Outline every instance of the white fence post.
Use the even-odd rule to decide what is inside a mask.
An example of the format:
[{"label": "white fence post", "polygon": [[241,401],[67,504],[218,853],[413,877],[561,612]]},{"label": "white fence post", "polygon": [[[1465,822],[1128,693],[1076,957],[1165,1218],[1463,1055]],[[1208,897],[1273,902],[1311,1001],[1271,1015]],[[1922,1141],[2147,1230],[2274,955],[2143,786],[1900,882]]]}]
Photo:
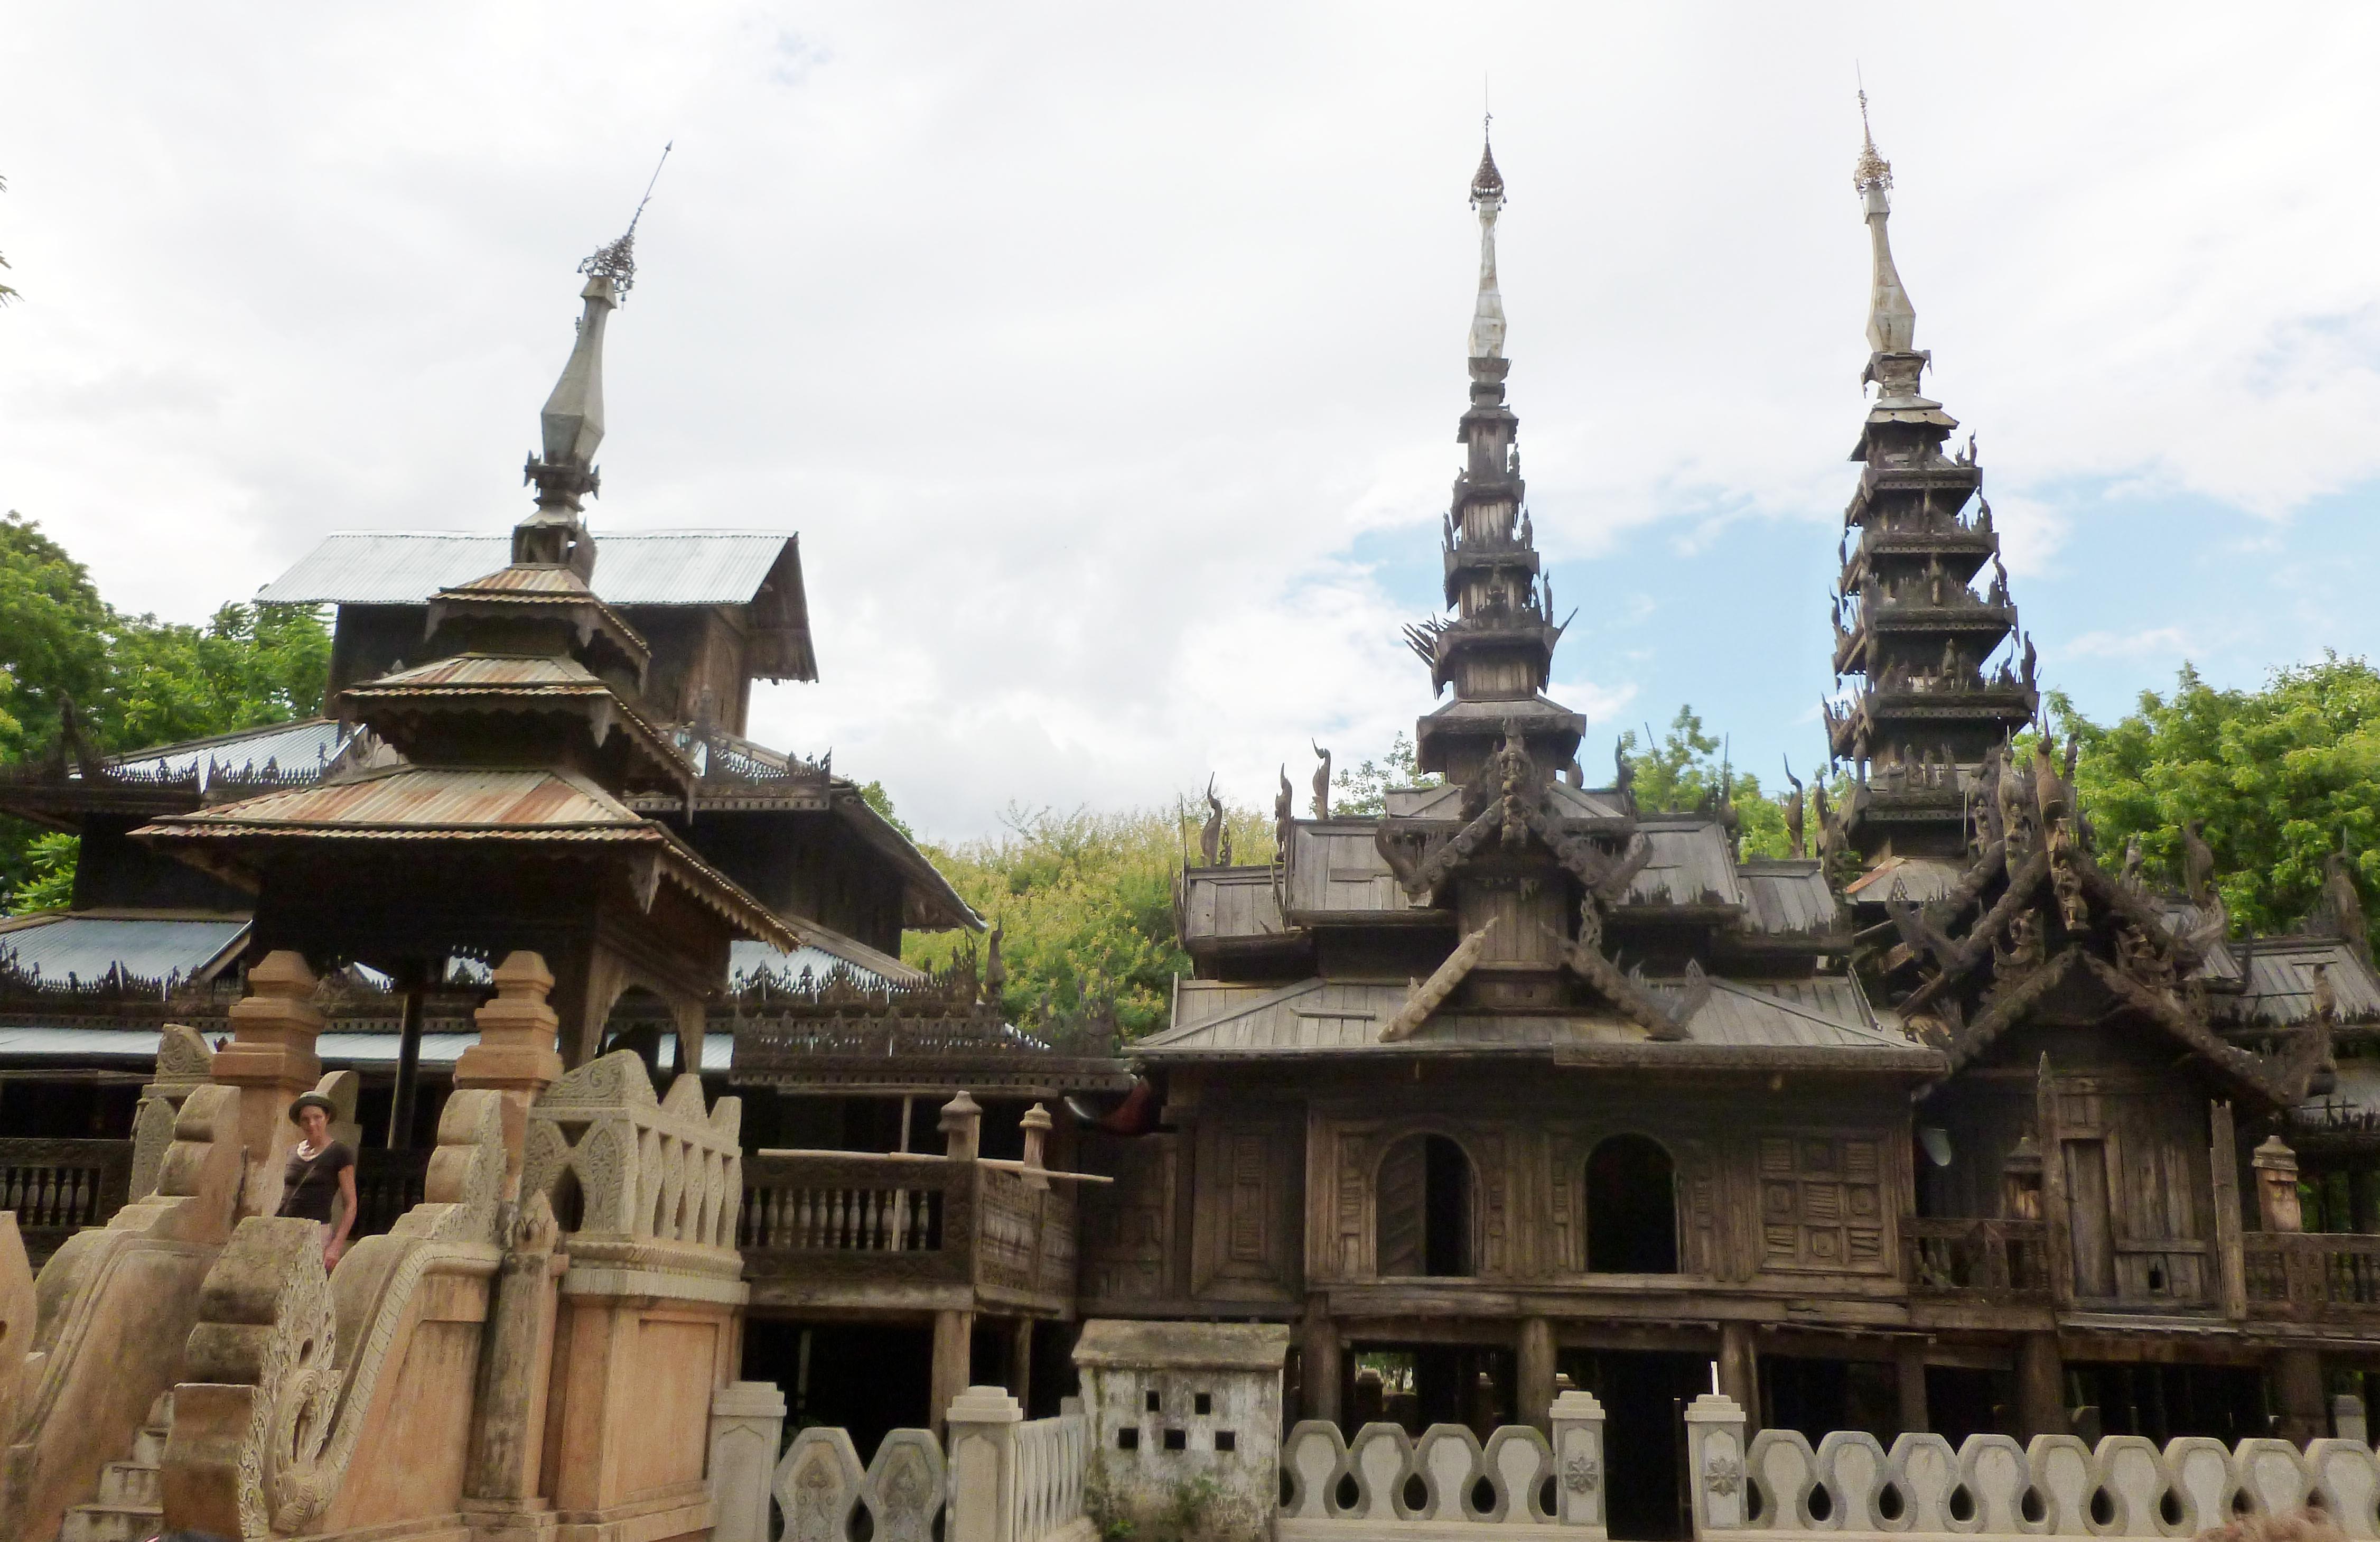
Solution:
[{"label": "white fence post", "polygon": [[1023,1422],[1023,1410],[1015,1399],[999,1386],[971,1386],[951,1402],[946,1415],[949,1486],[948,1542],[1032,1542],[1014,1535],[1017,1426]]},{"label": "white fence post", "polygon": [[1685,1409],[1689,1484],[1694,1533],[1698,1538],[1718,1532],[1742,1529],[1747,1521],[1744,1412],[1733,1400],[1720,1393],[1705,1393]]},{"label": "white fence post", "polygon": [[708,1479],[715,1511],[713,1542],[773,1542],[769,1534],[771,1489],[786,1408],[783,1394],[774,1383],[738,1380],[714,1393],[710,1415]]},{"label": "white fence post", "polygon": [[1561,1392],[1549,1406],[1549,1420],[1557,1485],[1557,1518],[1562,1525],[1585,1528],[1589,1536],[1602,1536],[1606,1529],[1604,1441],[1605,1410],[1594,1394],[1581,1389]]}]

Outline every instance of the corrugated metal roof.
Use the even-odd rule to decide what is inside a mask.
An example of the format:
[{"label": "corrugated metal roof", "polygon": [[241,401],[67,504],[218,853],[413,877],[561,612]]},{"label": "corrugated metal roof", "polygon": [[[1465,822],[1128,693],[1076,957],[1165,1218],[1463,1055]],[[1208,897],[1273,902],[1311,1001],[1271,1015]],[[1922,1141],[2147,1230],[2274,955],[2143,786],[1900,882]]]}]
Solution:
[{"label": "corrugated metal roof", "polygon": [[[78,1062],[126,1062],[146,1068],[153,1064],[161,1036],[157,1031],[57,1026],[0,1027],[0,1065],[11,1061],[68,1059]],[[325,1032],[314,1044],[319,1060],[328,1068],[393,1069],[399,1059],[401,1041],[397,1034]],[[450,1068],[465,1050],[480,1040],[476,1033],[431,1033],[421,1035],[419,1062],[431,1068]],[[731,1068],[734,1042],[730,1033],[706,1033],[701,1060],[705,1073],[723,1073]],[[664,1035],[658,1058],[664,1070],[675,1067],[675,1038]]]},{"label": "corrugated metal roof", "polygon": [[1884,859],[1847,887],[1846,894],[1864,903],[1882,903],[1890,899],[1922,905],[1933,903],[1952,892],[1965,870],[1961,864],[1931,858],[1891,857]]},{"label": "corrugated metal roof", "polygon": [[225,956],[245,934],[249,922],[239,918],[126,918],[63,913],[0,933],[0,957],[50,983],[64,984],[70,977],[86,982],[100,979],[119,965],[126,973],[146,979],[189,978],[199,976]]},{"label": "corrugated metal roof", "polygon": [[[420,604],[440,589],[470,583],[509,565],[509,535],[460,532],[337,532],[259,593],[259,601],[272,603]],[[662,532],[597,532],[593,591],[613,606],[749,604],[795,539],[790,532],[685,530]]]},{"label": "corrugated metal roof", "polygon": [[742,939],[732,943],[729,971],[731,987],[741,988],[764,976],[789,986],[797,983],[805,974],[820,980],[839,965],[858,983],[870,986],[912,982],[923,977],[922,972],[903,965],[874,949],[843,939],[805,919],[795,923],[809,944],[789,951]]},{"label": "corrugated metal roof", "polygon": [[2380,1021],[2380,984],[2340,940],[2320,939],[2262,940],[2254,943],[2248,965],[2248,977],[2237,1011],[2241,1022],[2282,1027],[2308,1021],[2313,1015],[2313,967],[2318,964],[2326,965],[2340,1022]]},{"label": "corrugated metal roof", "polygon": [[631,832],[660,832],[592,783],[567,774],[544,770],[446,769],[406,766],[341,783],[273,793],[163,821],[164,830],[194,832],[291,825],[341,829],[385,828],[404,831],[482,828]]},{"label": "corrugated metal roof", "polygon": [[228,775],[260,771],[269,762],[284,771],[327,765],[342,750],[356,729],[328,719],[311,718],[198,740],[145,749],[111,762],[116,769],[152,776],[179,777],[190,775],[211,764]]},{"label": "corrugated metal roof", "polygon": [[[1407,999],[1411,986],[1386,982],[1311,979],[1279,988],[1184,986],[1177,994],[1177,1025],[1134,1046],[1135,1052],[1198,1054],[1406,1053],[1438,1050],[1526,1050],[1650,1043],[1642,1026],[1613,1013],[1509,1015],[1445,1013],[1433,1016],[1412,1038],[1382,1044],[1378,1034]],[[1891,1049],[1926,1053],[1902,1033],[1876,1023],[1855,982],[1845,976],[1771,981],[1712,980],[1705,1003],[1687,1026],[1688,1043],[1701,1046],[1807,1050]],[[1684,988],[1682,979],[1645,981],[1656,995],[1674,1000]]]},{"label": "corrugated metal roof", "polygon": [[1738,871],[1747,907],[1747,918],[1754,931],[1771,935],[1802,935],[1830,933],[1838,927],[1837,905],[1817,860],[1769,859],[1746,862]]},{"label": "corrugated metal roof", "polygon": [[1629,904],[1690,905],[1742,905],[1743,897],[1723,828],[1715,822],[1672,823],[1647,820],[1639,829],[1651,846],[1650,858],[1629,884]]},{"label": "corrugated metal roof", "polygon": [[593,674],[572,658],[543,656],[503,656],[470,653],[456,655],[375,678],[364,688],[441,686],[568,686],[608,689]]}]

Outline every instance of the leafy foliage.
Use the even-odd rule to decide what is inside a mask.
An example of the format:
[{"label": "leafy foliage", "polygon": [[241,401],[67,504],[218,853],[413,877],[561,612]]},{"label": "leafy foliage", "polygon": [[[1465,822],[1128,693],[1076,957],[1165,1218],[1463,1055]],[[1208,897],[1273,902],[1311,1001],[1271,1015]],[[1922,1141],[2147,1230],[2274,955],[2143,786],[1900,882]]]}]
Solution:
[{"label": "leafy foliage", "polygon": [[[72,701],[91,746],[103,754],[221,734],[320,712],[329,668],[330,635],[312,612],[227,603],[203,627],[118,613],[102,600],[86,568],[32,522],[12,513],[0,520],[0,760],[23,760],[45,752],[59,737],[66,703]],[[67,837],[46,841],[20,821],[0,820],[0,902],[12,911],[61,902],[71,888],[75,844]]]},{"label": "leafy foliage", "polygon": [[[1173,976],[1191,967],[1174,936],[1173,883],[1197,829],[1187,808],[1099,813],[1079,808],[1068,813],[1011,806],[1001,836],[923,849],[966,901],[1003,931],[1004,1003],[1012,1020],[1030,1025],[1051,1010],[1066,1011],[1106,995],[1112,998],[1123,1036],[1136,1037],[1165,1026]],[[1233,859],[1242,864],[1270,862],[1275,844],[1268,812],[1227,808]],[[966,934],[909,934],[904,958],[922,967],[939,967],[978,942]]]},{"label": "leafy foliage", "polygon": [[2150,868],[2180,886],[2182,821],[2198,818],[2216,861],[2218,889],[2235,920],[2266,932],[2290,929],[2306,917],[2325,880],[2324,857],[2346,842],[2350,869],[2364,894],[2380,892],[2380,676],[2366,660],[2326,653],[2323,661],[2276,670],[2261,690],[2217,690],[2186,664],[2170,693],[2143,692],[2136,711],[2106,727],[2085,719],[2061,693],[2050,693],[2047,711],[2055,734],[2080,740],[2076,782],[2104,860],[2119,861],[2128,838],[2139,836]]},{"label": "leafy foliage", "polygon": [[79,851],[79,837],[61,832],[42,832],[34,835],[27,847],[25,861],[29,876],[11,892],[8,897],[11,915],[67,906],[71,901]]},{"label": "leafy foliage", "polygon": [[[1732,800],[1740,821],[1742,856],[1781,857],[1790,854],[1783,799],[1765,794],[1757,775],[1730,768],[1725,761],[1723,742],[1710,735],[1690,704],[1681,706],[1667,733],[1657,739],[1648,724],[1641,740],[1633,729],[1621,735],[1620,753],[1634,771],[1633,788],[1639,808],[1645,812],[1691,812],[1707,804],[1716,807],[1723,790]],[[1815,814],[1805,814],[1805,829],[1815,848]]]},{"label": "leafy foliage", "polygon": [[[1355,766],[1339,766],[1332,779],[1331,812],[1337,817],[1375,817],[1386,814],[1386,792],[1392,788],[1440,786],[1443,779],[1436,774],[1423,773],[1417,766],[1415,744],[1402,731],[1394,735],[1390,747],[1378,762],[1367,758]],[[1305,799],[1300,798],[1296,806],[1301,817],[1307,811]]]}]

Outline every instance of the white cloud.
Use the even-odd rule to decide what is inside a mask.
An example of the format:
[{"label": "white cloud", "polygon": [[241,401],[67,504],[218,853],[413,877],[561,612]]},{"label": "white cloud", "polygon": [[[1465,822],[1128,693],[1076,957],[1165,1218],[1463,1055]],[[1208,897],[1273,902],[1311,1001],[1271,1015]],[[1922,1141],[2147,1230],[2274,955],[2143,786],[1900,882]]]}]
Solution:
[{"label": "white cloud", "polygon": [[2168,626],[2130,633],[2096,630],[2071,638],[2056,650],[2060,659],[2097,659],[2136,661],[2181,660],[2193,653],[2195,645],[2182,628]]},{"label": "white cloud", "polygon": [[[26,300],[0,315],[0,504],[37,517],[87,560],[116,602],[188,617],[256,588],[334,528],[501,528],[526,508],[516,468],[568,342],[576,258],[617,233],[663,139],[678,146],[639,233],[641,281],[612,331],[602,527],[798,527],[826,681],[759,693],[757,729],[886,783],[929,830],[984,830],[1009,800],[1149,802],[1218,770],[1253,799],[1310,736],[1371,754],[1428,705],[1422,670],[1398,645],[1412,575],[1366,570],[1348,552],[1405,542],[1427,571],[1451,474],[1477,229],[1464,207],[1480,69],[1495,68],[1500,159],[1513,192],[1500,255],[1536,530],[1554,560],[1598,558],[1636,530],[1723,565],[1732,521],[1794,520],[1830,551],[1858,421],[1866,240],[1847,180],[1857,132],[1840,61],[1860,54],[1899,179],[1893,239],[1937,367],[1928,387],[1979,432],[2012,569],[2040,571],[2087,509],[2069,490],[2120,484],[2199,495],[2269,521],[2380,470],[2378,208],[2362,195],[2380,107],[2364,77],[2380,16],[2339,8],[2276,28],[2188,6],[2151,30],[2115,12],[2062,18],[2058,48],[2022,13],[1685,11],[1512,6],[1466,38],[1424,6],[759,7],[577,6],[237,12],[52,6],[18,17],[0,72],[0,239]],[[1622,683],[1572,688],[1591,717],[1630,707]]]}]

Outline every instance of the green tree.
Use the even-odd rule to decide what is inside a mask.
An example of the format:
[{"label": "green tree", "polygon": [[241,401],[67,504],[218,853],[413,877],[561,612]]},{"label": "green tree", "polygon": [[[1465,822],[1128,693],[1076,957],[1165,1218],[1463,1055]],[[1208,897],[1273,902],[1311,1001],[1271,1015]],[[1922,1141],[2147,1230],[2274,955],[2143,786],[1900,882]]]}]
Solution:
[{"label": "green tree", "polygon": [[2354,880],[2366,895],[2380,889],[2380,674],[2365,660],[2326,652],[2323,661],[2277,669],[2261,690],[2216,690],[2186,664],[2170,693],[2143,692],[2136,711],[2107,726],[2090,722],[2062,693],[2050,693],[2047,714],[2056,735],[2080,740],[2076,782],[2104,860],[2119,861],[2128,840],[2137,834],[2151,868],[2178,887],[2181,825],[2196,818],[2216,860],[2217,886],[2234,920],[2267,932],[2294,927],[2307,916],[2325,880],[2325,856],[2345,842]]},{"label": "green tree", "polygon": [[[1368,758],[1354,766],[1339,766],[1332,780],[1331,811],[1337,817],[1377,817],[1386,813],[1386,792],[1391,788],[1433,787],[1442,784],[1442,777],[1418,770],[1415,747],[1406,735],[1399,731],[1383,757],[1378,762]],[[1302,798],[1296,806],[1302,814],[1308,807]]]},{"label": "green tree", "polygon": [[[231,732],[320,712],[328,672],[330,637],[320,618],[307,610],[225,604],[203,627],[122,614],[103,602],[85,567],[31,521],[13,513],[0,519],[0,761],[22,761],[45,753],[60,737],[65,703],[73,701],[91,747],[103,754]],[[71,889],[76,844],[69,836],[44,836],[21,821],[0,820],[0,908],[17,911],[62,901]]]},{"label": "green tree", "polygon": [[1708,801],[1715,805],[1723,784],[1737,811],[1743,856],[1781,858],[1790,849],[1783,802],[1766,794],[1756,774],[1731,769],[1725,760],[1723,742],[1706,733],[1702,718],[1689,705],[1682,705],[1665,735],[1657,738],[1648,723],[1641,740],[1633,729],[1621,735],[1620,753],[1633,771],[1633,790],[1640,810],[1650,813],[1696,811]]},{"label": "green tree", "polygon": [[[965,899],[1003,932],[1004,1003],[1012,1021],[1031,1025],[1046,1006],[1063,1012],[1102,996],[1112,998],[1124,1034],[1135,1038],[1167,1023],[1173,977],[1191,967],[1174,937],[1174,879],[1196,839],[1196,825],[1185,805],[1174,810],[1061,811],[1010,807],[1000,836],[924,848]],[[1240,807],[1227,810],[1233,857],[1239,863],[1269,863],[1275,848],[1269,815]],[[966,933],[923,933],[906,939],[904,958],[922,967],[939,967],[980,941]]]}]

